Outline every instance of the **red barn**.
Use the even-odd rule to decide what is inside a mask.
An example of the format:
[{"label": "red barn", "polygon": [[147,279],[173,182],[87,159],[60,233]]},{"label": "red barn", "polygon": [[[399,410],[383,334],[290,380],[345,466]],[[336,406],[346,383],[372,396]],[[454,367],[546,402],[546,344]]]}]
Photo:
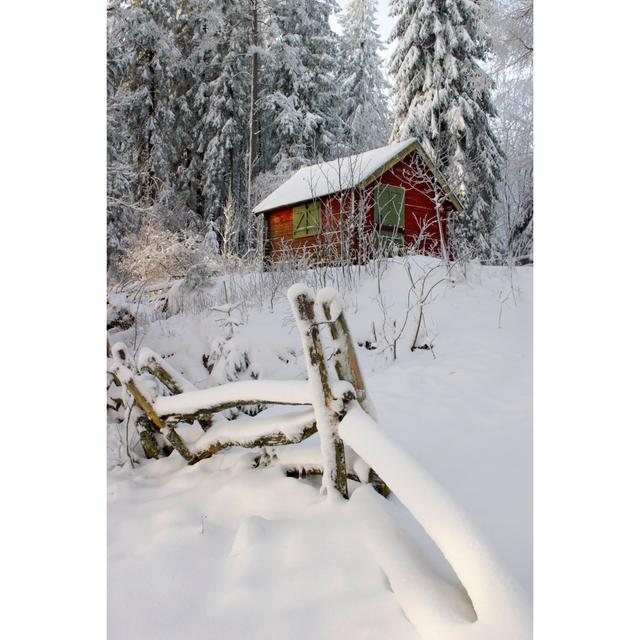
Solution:
[{"label": "red barn", "polygon": [[404,141],[355,155],[302,168],[255,207],[253,213],[265,216],[265,262],[293,259],[307,259],[310,264],[340,264],[362,262],[377,254],[409,249],[426,254],[442,255],[443,245],[448,253],[448,231],[453,213],[463,211],[460,203],[414,137]]}]

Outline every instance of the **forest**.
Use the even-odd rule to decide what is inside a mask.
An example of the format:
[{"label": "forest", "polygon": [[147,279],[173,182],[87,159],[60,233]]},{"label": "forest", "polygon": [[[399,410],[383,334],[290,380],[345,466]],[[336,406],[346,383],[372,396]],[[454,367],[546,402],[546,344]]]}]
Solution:
[{"label": "forest", "polygon": [[183,277],[189,268],[223,254],[229,264],[253,264],[259,258],[262,240],[261,217],[250,213],[253,206],[301,167],[416,137],[466,207],[454,238],[460,256],[490,264],[525,264],[533,261],[532,0],[390,0],[388,19],[393,23],[387,43],[381,39],[375,0],[204,0],[109,0],[107,8],[107,222],[108,272],[111,281],[153,280]]}]

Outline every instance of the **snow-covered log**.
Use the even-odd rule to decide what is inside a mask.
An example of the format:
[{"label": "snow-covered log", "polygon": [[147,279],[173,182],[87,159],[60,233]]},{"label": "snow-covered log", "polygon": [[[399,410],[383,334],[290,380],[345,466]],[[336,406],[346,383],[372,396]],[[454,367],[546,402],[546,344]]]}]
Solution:
[{"label": "snow-covered log", "polygon": [[152,403],[153,401],[145,396],[145,395],[136,383],[136,375],[127,367],[117,362],[112,366],[112,371],[122,385],[124,385],[135,402],[146,414],[158,432],[162,432],[165,428],[165,424],[154,409]]},{"label": "snow-covered log", "polygon": [[216,412],[239,405],[252,404],[270,404],[297,405],[312,404],[312,396],[309,388],[309,384],[305,381],[283,381],[245,380],[226,384],[206,389],[187,392],[178,395],[158,397],[154,403],[154,410],[161,416],[169,416],[173,415],[188,416],[195,415],[199,412]]},{"label": "snow-covered log", "polygon": [[[466,634],[460,637],[481,637],[510,640],[530,638],[530,613],[518,586],[503,570],[478,533],[445,492],[416,461],[387,436],[356,402],[352,402],[339,427],[342,438],[378,472],[401,502],[405,505],[440,549],[467,591],[484,632],[480,635]],[[412,619],[415,625],[421,621]]]},{"label": "snow-covered log", "polygon": [[[308,475],[323,475],[323,456],[319,444],[305,442],[296,445],[280,448],[276,451],[271,452],[273,458],[271,464],[276,464],[290,477],[304,477]],[[351,448],[345,448],[345,468],[348,479],[362,483],[370,482],[369,467]]]},{"label": "snow-covered log", "polygon": [[[146,426],[152,425],[157,432],[162,434],[169,443],[189,462],[193,459],[193,455],[172,426],[165,423],[153,407],[154,401],[158,399],[147,397],[139,383],[145,377],[135,375],[127,365],[129,361],[128,354],[125,345],[121,343],[112,346],[113,359],[110,370],[115,375],[131,396],[136,404],[146,415],[149,421]],[[148,441],[145,450],[145,454],[150,453],[154,457],[150,441]]]},{"label": "snow-covered log", "polygon": [[313,409],[289,414],[265,418],[250,418],[217,423],[189,447],[194,457],[194,462],[210,457],[223,449],[233,446],[239,446],[248,448],[295,444],[307,438],[317,431]]},{"label": "snow-covered log", "polygon": [[173,395],[189,391],[193,391],[197,388],[184,377],[159,355],[150,349],[145,347],[140,350],[137,359],[137,366],[140,371],[146,371],[159,379]]},{"label": "snow-covered log", "polygon": [[338,433],[338,415],[332,407],[334,400],[319,331],[314,315],[314,300],[310,291],[304,284],[296,284],[289,288],[288,296],[302,341],[309,378],[308,386],[311,394],[311,400],[315,413],[323,458],[323,490],[328,492],[335,490],[345,498],[348,498],[347,476],[346,475],[344,445]]},{"label": "snow-covered log", "polygon": [[197,458],[175,430],[174,426],[168,426],[164,435],[167,441],[171,443],[171,444],[186,461],[190,464],[197,462]]}]

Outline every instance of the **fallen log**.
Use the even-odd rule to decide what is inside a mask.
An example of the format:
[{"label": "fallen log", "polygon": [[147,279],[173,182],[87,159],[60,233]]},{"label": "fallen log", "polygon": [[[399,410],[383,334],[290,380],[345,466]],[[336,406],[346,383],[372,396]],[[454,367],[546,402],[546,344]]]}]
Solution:
[{"label": "fallen log", "polygon": [[113,350],[116,355],[112,369],[113,373],[126,388],[132,397],[135,403],[146,415],[149,421],[148,426],[153,425],[153,429],[164,436],[167,441],[189,462],[192,460],[193,456],[184,443],[178,434],[174,431],[173,427],[168,427],[155,410],[151,402],[138,387],[136,383],[136,377],[126,365],[128,360],[126,348],[122,343],[118,343],[118,345],[114,345]]}]

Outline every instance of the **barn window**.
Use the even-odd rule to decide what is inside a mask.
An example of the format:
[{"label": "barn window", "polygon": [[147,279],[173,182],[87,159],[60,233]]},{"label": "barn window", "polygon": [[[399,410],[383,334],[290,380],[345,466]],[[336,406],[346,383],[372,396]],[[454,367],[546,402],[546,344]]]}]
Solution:
[{"label": "barn window", "polygon": [[315,202],[299,206],[293,208],[293,238],[299,238],[317,235],[320,233],[321,223],[321,211],[319,202]]},{"label": "barn window", "polygon": [[405,191],[403,188],[385,184],[379,184],[377,190],[374,211],[374,221],[377,226],[400,230],[404,230],[405,222]]}]

